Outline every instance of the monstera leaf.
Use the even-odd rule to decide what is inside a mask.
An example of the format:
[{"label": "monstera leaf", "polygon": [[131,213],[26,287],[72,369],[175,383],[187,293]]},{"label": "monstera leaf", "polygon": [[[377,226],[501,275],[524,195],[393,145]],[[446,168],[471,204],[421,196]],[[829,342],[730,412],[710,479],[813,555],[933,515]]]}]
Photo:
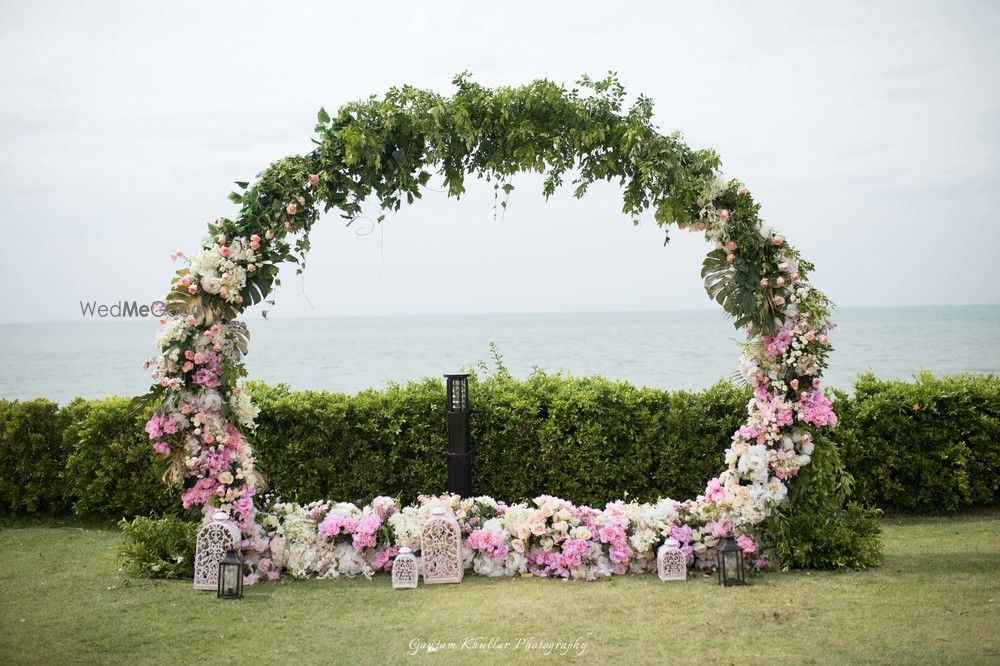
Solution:
[{"label": "monstera leaf", "polygon": [[230,335],[232,335],[234,343],[241,354],[245,356],[248,351],[249,331],[245,323],[240,321],[230,321],[228,326]]},{"label": "monstera leaf", "polygon": [[701,273],[709,296],[720,304],[727,313],[735,319],[734,326],[741,329],[751,323],[755,330],[764,334],[772,334],[776,330],[775,311],[769,299],[758,299],[759,285],[762,275],[759,269],[750,262],[737,260],[731,265],[727,260],[727,253],[723,248],[709,252],[704,261]]},{"label": "monstera leaf", "polygon": [[241,293],[244,307],[249,307],[263,301],[270,292],[272,288],[273,283],[278,271],[278,267],[273,264],[264,264],[257,269],[254,273],[248,274],[246,283]]}]

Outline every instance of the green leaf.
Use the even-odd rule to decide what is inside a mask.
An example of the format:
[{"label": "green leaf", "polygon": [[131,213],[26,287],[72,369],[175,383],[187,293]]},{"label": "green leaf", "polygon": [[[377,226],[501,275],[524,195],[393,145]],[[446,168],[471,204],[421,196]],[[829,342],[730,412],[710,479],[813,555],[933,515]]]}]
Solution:
[{"label": "green leaf", "polygon": [[325,124],[330,122],[330,117],[328,113],[325,108],[321,107],[317,114],[317,120],[321,123]]}]

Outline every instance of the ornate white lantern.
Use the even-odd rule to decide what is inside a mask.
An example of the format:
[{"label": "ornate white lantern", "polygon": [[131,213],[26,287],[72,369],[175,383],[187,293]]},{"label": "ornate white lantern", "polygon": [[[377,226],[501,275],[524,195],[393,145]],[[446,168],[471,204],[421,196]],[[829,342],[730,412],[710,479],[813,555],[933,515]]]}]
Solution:
[{"label": "ornate white lantern", "polygon": [[213,516],[212,522],[205,525],[200,529],[197,535],[194,568],[194,589],[217,591],[219,564],[229,549],[238,549],[241,540],[239,527],[229,519],[229,515],[223,511],[218,511]]},{"label": "ornate white lantern", "polygon": [[424,584],[449,583],[457,583],[462,582],[464,571],[461,547],[461,531],[455,516],[441,507],[435,507],[423,528],[421,538],[421,553]]},{"label": "ornate white lantern", "polygon": [[680,580],[686,580],[687,576],[686,556],[681,552],[679,542],[672,538],[668,538],[658,550],[657,561],[657,569],[660,580],[666,582]]},{"label": "ornate white lantern", "polygon": [[417,560],[411,549],[407,547],[401,547],[393,562],[392,571],[392,585],[394,589],[401,589],[416,588],[418,584],[418,577]]}]

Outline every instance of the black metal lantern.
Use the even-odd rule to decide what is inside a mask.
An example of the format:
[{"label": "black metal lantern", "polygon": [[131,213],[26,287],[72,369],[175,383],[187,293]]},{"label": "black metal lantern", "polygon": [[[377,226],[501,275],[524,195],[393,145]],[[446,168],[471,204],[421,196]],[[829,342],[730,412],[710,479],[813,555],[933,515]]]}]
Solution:
[{"label": "black metal lantern", "polygon": [[469,415],[468,396],[468,374],[446,374],[447,400],[446,404],[448,435],[448,491],[464,498],[471,496],[471,473],[468,442]]},{"label": "black metal lantern", "polygon": [[219,563],[217,595],[218,599],[241,599],[243,595],[243,561],[236,549],[229,549]]},{"label": "black metal lantern", "polygon": [[717,547],[719,583],[724,586],[738,586],[746,584],[745,578],[744,555],[743,551],[735,537],[729,535]]}]

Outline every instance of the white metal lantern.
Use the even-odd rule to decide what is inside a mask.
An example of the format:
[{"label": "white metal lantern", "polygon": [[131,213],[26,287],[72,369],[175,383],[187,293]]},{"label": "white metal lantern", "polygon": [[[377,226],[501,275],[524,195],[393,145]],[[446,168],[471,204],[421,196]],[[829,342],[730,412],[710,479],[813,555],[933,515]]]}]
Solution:
[{"label": "white metal lantern", "polygon": [[194,567],[194,589],[217,591],[219,564],[229,549],[239,549],[240,539],[240,531],[237,525],[229,519],[229,515],[223,511],[218,511],[213,516],[212,522],[205,525],[198,531],[196,542],[196,549]]},{"label": "white metal lantern", "polygon": [[417,560],[411,549],[407,547],[401,547],[393,562],[392,571],[392,587],[395,589],[403,589],[416,588],[418,584],[418,577]]},{"label": "white metal lantern", "polygon": [[667,582],[669,581],[686,580],[687,576],[686,556],[681,552],[679,542],[672,538],[668,538],[658,550],[657,559],[657,565],[658,575],[661,581]]},{"label": "white metal lantern", "polygon": [[461,548],[461,531],[455,516],[441,507],[435,507],[423,528],[421,538],[421,553],[424,584],[449,583],[457,583],[462,582],[464,571]]}]

